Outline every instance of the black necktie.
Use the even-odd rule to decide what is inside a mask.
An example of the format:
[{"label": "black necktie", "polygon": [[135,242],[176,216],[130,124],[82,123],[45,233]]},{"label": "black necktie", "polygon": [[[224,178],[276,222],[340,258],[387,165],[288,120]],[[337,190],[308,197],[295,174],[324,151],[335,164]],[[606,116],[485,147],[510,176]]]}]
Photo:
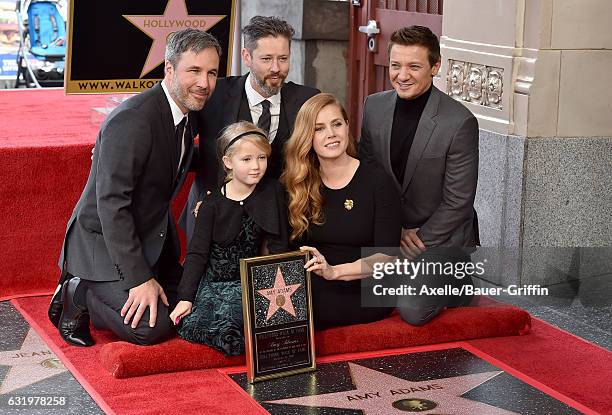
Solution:
[{"label": "black necktie", "polygon": [[261,115],[259,118],[257,126],[263,130],[268,134],[270,129],[271,123],[270,103],[267,99],[261,102],[261,103],[263,110]]},{"label": "black necktie", "polygon": [[182,148],[182,146],[184,135],[185,126],[187,121],[187,117],[184,117],[176,127],[176,145],[178,158],[180,159]]},{"label": "black necktie", "polygon": [[185,152],[188,150],[188,145],[189,133],[185,131],[187,120],[187,116],[185,116],[177,126],[176,129],[176,143],[177,153],[179,165],[179,175],[180,173],[180,165],[182,165],[181,155],[183,146],[184,144]]}]

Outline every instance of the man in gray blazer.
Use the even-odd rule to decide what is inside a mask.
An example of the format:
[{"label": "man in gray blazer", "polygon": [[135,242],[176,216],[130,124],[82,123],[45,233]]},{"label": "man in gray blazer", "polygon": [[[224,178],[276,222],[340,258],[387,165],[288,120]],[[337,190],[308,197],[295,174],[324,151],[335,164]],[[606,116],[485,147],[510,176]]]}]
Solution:
[{"label": "man in gray blazer", "polygon": [[[379,163],[394,180],[400,193],[403,216],[403,226],[400,246],[407,257],[414,260],[453,262],[469,261],[468,248],[476,246],[479,242],[476,214],[473,206],[477,184],[478,164],[478,141],[479,133],[477,120],[467,108],[437,89],[432,82],[440,67],[441,59],[438,39],[427,27],[413,26],[400,29],[391,36],[389,47],[389,78],[394,89],[370,95],[365,100],[359,154],[361,159]],[[447,297],[424,297],[402,298],[399,309],[405,320],[416,325],[424,324],[446,307],[462,304],[466,299]],[[421,283],[434,284],[461,284],[457,278],[446,278],[417,276]]]},{"label": "man in gray blazer", "polygon": [[110,329],[123,340],[139,344],[154,344],[174,334],[168,311],[181,276],[180,249],[175,224],[170,211],[171,201],[183,183],[193,152],[193,137],[197,129],[191,111],[200,111],[215,87],[221,50],[218,42],[212,35],[200,30],[186,29],[170,34],[167,43],[165,57],[165,77],[161,83],[123,103],[111,113],[102,125],[96,141],[92,165],[87,183],[68,223],[59,264],[62,271],[62,277],[49,309],[49,316],[67,342],[81,347],[94,344],[88,328],[90,315],[95,327]]}]

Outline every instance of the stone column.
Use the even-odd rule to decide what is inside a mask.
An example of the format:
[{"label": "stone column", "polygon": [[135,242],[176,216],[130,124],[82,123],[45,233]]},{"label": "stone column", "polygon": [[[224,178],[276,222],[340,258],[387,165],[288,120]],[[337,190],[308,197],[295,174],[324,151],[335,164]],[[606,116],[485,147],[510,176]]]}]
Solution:
[{"label": "stone column", "polygon": [[492,248],[486,253],[491,259],[489,279],[498,284],[533,283],[546,284],[612,274],[612,112],[612,32],[608,29],[612,16],[612,2],[605,0],[444,0],[442,47],[443,65],[434,85],[466,105],[477,116],[480,127],[480,173],[476,204],[483,245]]},{"label": "stone column", "polygon": [[[347,88],[347,62],[349,11],[349,3],[345,1],[315,0],[242,0],[241,5],[242,28],[248,24],[249,19],[255,15],[278,16],[289,22],[294,28],[296,33],[292,41],[291,68],[288,80],[298,83],[315,87],[323,91],[335,94],[342,102],[346,102]],[[243,73],[247,72],[247,68],[243,68]]]}]

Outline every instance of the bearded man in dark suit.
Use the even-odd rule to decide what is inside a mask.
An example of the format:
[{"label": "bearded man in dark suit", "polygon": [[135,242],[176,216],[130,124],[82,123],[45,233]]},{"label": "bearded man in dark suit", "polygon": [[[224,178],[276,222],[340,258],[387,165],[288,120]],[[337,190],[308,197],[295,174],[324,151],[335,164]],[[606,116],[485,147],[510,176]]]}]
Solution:
[{"label": "bearded man in dark suit", "polygon": [[272,153],[268,162],[267,175],[278,179],[283,169],[283,146],[291,134],[297,113],[305,101],[321,91],[317,89],[285,81],[290,69],[290,55],[291,39],[295,31],[287,22],[276,17],[254,16],[243,30],[244,44],[242,51],[243,62],[250,70],[248,74],[219,79],[215,92],[204,109],[198,113],[200,138],[199,145],[199,158],[196,179],[191,189],[187,206],[181,218],[181,223],[186,231],[189,240],[193,231],[194,221],[194,211],[198,202],[203,199],[204,195],[221,185],[223,170],[219,165],[217,151],[217,139],[222,129],[232,123],[243,120],[253,122],[267,132],[272,146]]},{"label": "bearded man in dark suit", "polygon": [[175,224],[170,211],[171,202],[183,183],[193,155],[193,138],[197,130],[195,111],[201,110],[215,88],[221,51],[218,41],[211,35],[201,30],[185,29],[168,36],[165,57],[165,77],[160,84],[127,100],[111,113],[102,125],[96,141],[89,178],[69,221],[59,263],[63,274],[49,309],[49,318],[58,328],[63,339],[74,346],[90,346],[94,343],[89,330],[90,317],[97,328],[109,329],[123,340],[138,344],[154,344],[171,337],[175,331],[169,317],[169,307],[173,307],[182,269],[179,263],[180,249]]}]

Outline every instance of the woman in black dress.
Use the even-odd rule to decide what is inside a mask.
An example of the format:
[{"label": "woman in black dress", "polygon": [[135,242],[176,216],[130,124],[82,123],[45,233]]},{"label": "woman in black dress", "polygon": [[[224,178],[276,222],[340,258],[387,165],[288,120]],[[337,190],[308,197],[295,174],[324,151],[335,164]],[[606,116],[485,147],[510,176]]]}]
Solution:
[{"label": "woman in black dress", "polygon": [[311,252],[314,256],[306,265],[313,274],[312,287],[315,327],[319,329],[340,325],[364,323],[379,320],[389,315],[394,308],[361,307],[361,279],[371,277],[367,264],[362,257],[362,247],[397,247],[400,241],[401,227],[400,198],[394,185],[386,173],[379,167],[359,161],[356,157],[356,144],[350,135],[346,111],[332,94],[321,93],[309,99],[298,112],[293,133],[286,145],[286,167],[281,180],[288,194],[288,214],[291,231],[290,240],[296,246]]}]

